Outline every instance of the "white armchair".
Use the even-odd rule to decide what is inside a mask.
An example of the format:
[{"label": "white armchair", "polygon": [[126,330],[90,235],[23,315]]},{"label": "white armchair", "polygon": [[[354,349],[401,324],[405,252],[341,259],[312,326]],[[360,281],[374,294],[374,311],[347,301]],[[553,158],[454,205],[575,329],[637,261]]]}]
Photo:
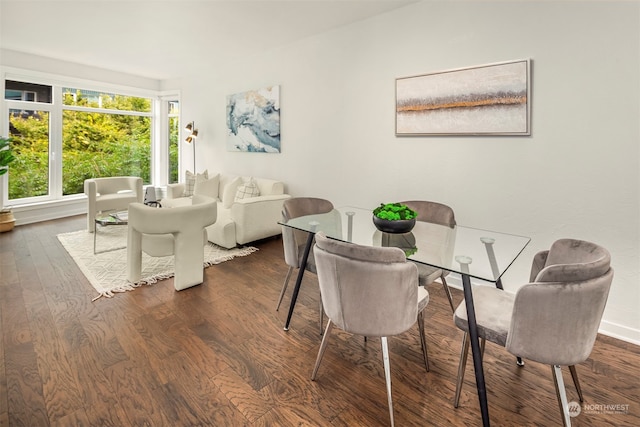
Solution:
[{"label": "white armchair", "polygon": [[141,279],[142,257],[142,251],[151,256],[163,256],[174,255],[174,286],[176,290],[181,290],[203,283],[204,247],[207,242],[207,236],[205,228],[216,222],[216,201],[209,197],[195,195],[191,200],[192,204],[168,209],[150,207],[140,203],[132,203],[129,207],[129,221],[127,251],[127,277],[130,282],[135,283]]},{"label": "white armchair", "polygon": [[142,203],[143,199],[143,182],[141,177],[106,177],[101,178],[88,179],[84,181],[84,192],[88,199],[87,222],[87,229],[90,233],[95,231],[95,218],[97,213],[106,210],[126,210],[131,202],[137,202]]}]

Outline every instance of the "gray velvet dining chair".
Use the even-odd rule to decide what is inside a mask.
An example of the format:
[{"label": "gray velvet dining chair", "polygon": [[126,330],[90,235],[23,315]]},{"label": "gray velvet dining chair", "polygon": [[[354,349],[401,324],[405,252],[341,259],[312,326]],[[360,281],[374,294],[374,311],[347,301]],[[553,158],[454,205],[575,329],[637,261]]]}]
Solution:
[{"label": "gray velvet dining chair", "polygon": [[[536,254],[533,260],[529,283],[523,286],[514,294],[488,286],[475,286],[473,292],[479,336],[504,347],[513,355],[551,366],[559,405],[564,426],[570,426],[567,397],[562,377],[561,366],[568,366],[580,401],[584,401],[575,366],[588,358],[593,348],[613,277],[613,270],[610,266],[610,254],[605,248],[587,241],[571,239],[561,239],[554,242],[550,249]],[[458,407],[469,343],[466,309],[463,301],[455,311],[454,320],[456,326],[465,332],[463,341],[454,402],[454,406]]]},{"label": "gray velvet dining chair", "polygon": [[315,379],[333,327],[335,326],[347,332],[368,337],[380,337],[381,343],[391,426],[395,425],[391,389],[391,377],[387,337],[400,334],[411,328],[418,321],[422,351],[426,370],[429,371],[427,347],[424,331],[423,310],[430,299],[426,288],[418,286],[418,276],[416,264],[407,261],[404,251],[400,248],[363,246],[332,239],[319,232],[316,236],[315,248],[316,266],[322,301],[328,320],[311,378]]},{"label": "gray velvet dining chair", "polygon": [[[278,311],[288,286],[291,277],[294,271],[300,268],[308,234],[307,232],[282,226],[282,234],[285,262],[289,267],[279,296],[276,311]],[[331,212],[334,208],[333,204],[329,201],[321,198],[305,197],[295,197],[283,201],[282,220],[287,221],[291,219],[309,215],[320,214]],[[305,270],[315,274],[316,269],[312,246],[312,252],[309,253]],[[320,302],[320,312],[319,317],[320,331],[322,334],[323,320],[323,315],[322,302]]]},{"label": "gray velvet dining chair", "polygon": [[[452,208],[444,204],[431,201],[422,201],[415,200],[401,202],[417,213],[417,220],[445,226],[452,228],[455,227],[456,223],[454,212]],[[445,278],[449,273],[448,271],[429,266],[422,264],[418,264],[419,278],[420,286],[427,286],[433,284],[439,277],[451,308],[452,312],[456,311],[451,292]]]}]

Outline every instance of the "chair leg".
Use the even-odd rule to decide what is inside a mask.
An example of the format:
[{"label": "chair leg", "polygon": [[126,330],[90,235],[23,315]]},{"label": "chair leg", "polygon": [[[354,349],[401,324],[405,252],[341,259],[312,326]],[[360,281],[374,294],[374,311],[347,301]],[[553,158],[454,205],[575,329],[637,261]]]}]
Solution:
[{"label": "chair leg", "polygon": [[569,368],[572,378],[578,394],[580,402],[584,402],[582,393],[579,381],[578,376],[575,365],[570,365]]},{"label": "chair leg", "polygon": [[320,297],[319,308],[319,325],[320,335],[324,334],[323,333],[323,319],[324,315],[322,299]]},{"label": "chair leg", "polygon": [[456,309],[454,305],[452,296],[448,285],[443,274],[442,276],[441,274],[441,279],[445,293],[449,302],[451,308],[453,313],[455,313],[455,309]]},{"label": "chair leg", "polygon": [[383,356],[383,360],[385,375],[387,393],[388,399],[388,403],[390,418],[390,423],[391,427],[394,427],[394,419],[391,386],[391,377],[389,355],[388,348],[387,337],[381,337],[381,341]]},{"label": "chair leg", "polygon": [[463,341],[460,356],[460,360],[458,370],[456,386],[456,390],[454,398],[454,406],[456,409],[459,405],[459,400],[465,372],[469,346],[470,344],[470,339],[469,335],[466,331],[463,337]]},{"label": "chair leg", "polygon": [[420,336],[421,344],[426,370],[429,373],[429,367],[428,356],[427,345],[424,328],[424,319],[423,312],[418,313],[418,323]]},{"label": "chair leg", "polygon": [[276,309],[276,311],[278,311],[284,296],[286,290],[288,286],[288,283],[293,272],[294,268],[290,266],[287,273],[278,301]]},{"label": "chair leg", "polygon": [[554,384],[556,389],[556,393],[562,416],[563,424],[564,427],[571,427],[570,416],[568,410],[568,403],[562,375],[561,367],[558,365],[552,365],[552,372],[554,380]]},{"label": "chair leg", "polygon": [[329,320],[326,329],[325,329],[323,338],[319,350],[314,368],[312,373],[311,380],[315,381],[316,375],[328,342],[328,338],[330,334],[333,324],[329,318]]}]

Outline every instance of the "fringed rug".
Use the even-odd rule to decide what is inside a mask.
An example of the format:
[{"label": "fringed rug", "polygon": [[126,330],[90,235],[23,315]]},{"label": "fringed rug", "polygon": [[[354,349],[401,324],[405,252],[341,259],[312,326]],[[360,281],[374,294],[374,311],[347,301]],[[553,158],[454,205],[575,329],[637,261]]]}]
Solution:
[{"label": "fringed rug", "polygon": [[[130,291],[142,285],[151,285],[160,280],[174,277],[174,256],[158,257],[152,257],[142,252],[142,279],[135,283],[129,282],[126,277],[127,265],[127,254],[126,250],[127,230],[126,226],[99,227],[96,243],[97,254],[94,254],[94,234],[83,230],[57,235],[59,240],[91,284],[99,294],[94,300],[102,296],[111,297],[116,293]],[[246,256],[258,250],[254,247],[235,248],[228,250],[208,242],[204,247],[204,267],[221,263],[239,256]]]}]

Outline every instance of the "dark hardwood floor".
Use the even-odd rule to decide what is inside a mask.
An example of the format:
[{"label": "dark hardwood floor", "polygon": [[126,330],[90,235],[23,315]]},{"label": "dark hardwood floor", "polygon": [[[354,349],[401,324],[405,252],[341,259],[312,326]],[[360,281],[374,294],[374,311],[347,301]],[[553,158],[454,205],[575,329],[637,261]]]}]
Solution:
[{"label": "dark hardwood floor", "polygon": [[[315,275],[306,275],[290,331],[282,331],[289,301],[288,295],[278,313],[274,308],[287,268],[283,260],[282,241],[276,238],[257,243],[258,253],[207,268],[205,284],[176,293],[171,280],[92,302],[96,293],[56,238],[56,234],[81,229],[86,225],[83,216],[17,227],[9,233],[0,233],[0,426],[386,426],[389,422],[379,339],[367,340],[337,331],[329,345],[315,383],[309,379],[321,339],[318,330],[318,289]],[[454,410],[452,403],[462,334],[453,325],[451,312],[440,285],[430,287],[431,300],[425,312],[431,370],[427,374],[422,363],[417,327],[390,340],[395,418],[397,426],[481,426],[472,365],[468,366],[460,407]],[[589,360],[577,367],[586,399],[582,412],[572,420],[575,426],[640,426],[640,347],[600,335]],[[550,367],[531,362],[519,369],[505,349],[487,343],[484,361],[492,426],[544,426],[561,425]],[[578,398],[566,368],[564,380],[570,402]],[[622,405],[618,413],[603,405]],[[458,303],[462,292],[453,291]]]}]

